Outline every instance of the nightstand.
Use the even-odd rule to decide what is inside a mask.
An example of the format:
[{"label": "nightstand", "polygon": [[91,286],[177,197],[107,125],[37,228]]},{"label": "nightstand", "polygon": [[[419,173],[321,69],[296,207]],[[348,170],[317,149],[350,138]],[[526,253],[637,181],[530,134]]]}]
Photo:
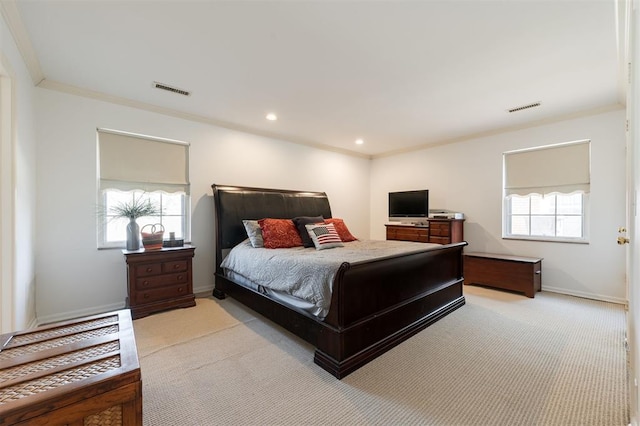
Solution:
[{"label": "nightstand", "polygon": [[128,295],[125,306],[129,308],[134,319],[146,316],[151,313],[174,308],[190,307],[195,305],[195,297],[193,293],[192,274],[192,259],[194,255],[195,247],[189,245],[182,247],[163,248],[156,250],[142,250],[133,251],[123,250],[127,266],[127,289]]}]

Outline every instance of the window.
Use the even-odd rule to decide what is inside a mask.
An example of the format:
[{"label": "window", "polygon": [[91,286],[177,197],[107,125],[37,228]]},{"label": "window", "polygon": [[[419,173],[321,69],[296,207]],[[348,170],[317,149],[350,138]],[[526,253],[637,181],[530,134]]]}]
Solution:
[{"label": "window", "polygon": [[587,209],[590,184],[590,145],[588,140],[572,143],[508,152],[503,155],[504,163],[504,225],[503,238],[509,238],[574,242],[587,242]]},{"label": "window", "polygon": [[580,239],[584,237],[583,222],[584,202],[585,198],[584,194],[578,193],[576,194],[555,194],[544,196],[537,194],[526,196],[513,195],[507,198],[507,216],[510,220],[507,235],[511,236],[534,237],[547,237],[567,239],[575,238]]},{"label": "window", "polygon": [[101,129],[98,129],[98,203],[100,213],[98,223],[98,248],[125,247],[127,219],[116,218],[113,213],[113,207],[119,204],[139,199],[148,200],[160,210],[158,215],[138,218],[137,222],[141,228],[147,224],[160,223],[164,226],[167,238],[169,232],[174,232],[177,239],[190,240],[189,217],[190,209],[188,171],[188,144],[181,142]]}]

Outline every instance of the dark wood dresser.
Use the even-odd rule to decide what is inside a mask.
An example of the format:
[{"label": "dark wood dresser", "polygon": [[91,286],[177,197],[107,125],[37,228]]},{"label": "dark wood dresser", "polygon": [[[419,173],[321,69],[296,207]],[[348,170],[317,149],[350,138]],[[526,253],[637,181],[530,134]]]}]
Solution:
[{"label": "dark wood dresser", "polygon": [[464,284],[477,284],[524,293],[528,297],[533,298],[536,292],[541,290],[542,258],[527,257],[521,256],[469,252],[464,254]]},{"label": "dark wood dresser", "polygon": [[386,224],[386,240],[396,240],[445,244],[455,243],[464,241],[463,228],[464,219],[426,219],[426,225],[416,225]]},{"label": "dark wood dresser", "polygon": [[141,376],[130,311],[122,310],[44,326],[28,331],[0,335],[0,412],[0,425],[142,425],[142,389]]},{"label": "dark wood dresser", "polygon": [[123,251],[127,266],[128,295],[126,305],[131,311],[134,319],[146,316],[151,313],[174,308],[190,307],[195,305],[195,297],[193,293],[192,272],[192,260],[194,256],[195,246],[185,246],[151,250]]}]

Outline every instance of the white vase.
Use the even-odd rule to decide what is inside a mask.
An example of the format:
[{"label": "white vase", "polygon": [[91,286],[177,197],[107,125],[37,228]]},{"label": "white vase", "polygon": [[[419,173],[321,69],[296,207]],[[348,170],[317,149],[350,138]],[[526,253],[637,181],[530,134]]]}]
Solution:
[{"label": "white vase", "polygon": [[127,225],[126,232],[127,230],[126,249],[132,251],[139,250],[141,243],[140,230],[139,226],[134,218],[130,218],[130,222]]}]

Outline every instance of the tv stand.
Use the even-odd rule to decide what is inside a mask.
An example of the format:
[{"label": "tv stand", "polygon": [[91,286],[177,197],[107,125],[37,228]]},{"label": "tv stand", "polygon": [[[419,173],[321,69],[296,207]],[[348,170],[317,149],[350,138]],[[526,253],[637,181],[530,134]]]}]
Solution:
[{"label": "tv stand", "polygon": [[420,242],[446,244],[455,243],[464,241],[463,232],[463,227],[464,219],[454,219],[430,218],[424,220],[424,225],[420,224],[396,223],[390,224],[386,224],[386,240],[396,240]]}]

